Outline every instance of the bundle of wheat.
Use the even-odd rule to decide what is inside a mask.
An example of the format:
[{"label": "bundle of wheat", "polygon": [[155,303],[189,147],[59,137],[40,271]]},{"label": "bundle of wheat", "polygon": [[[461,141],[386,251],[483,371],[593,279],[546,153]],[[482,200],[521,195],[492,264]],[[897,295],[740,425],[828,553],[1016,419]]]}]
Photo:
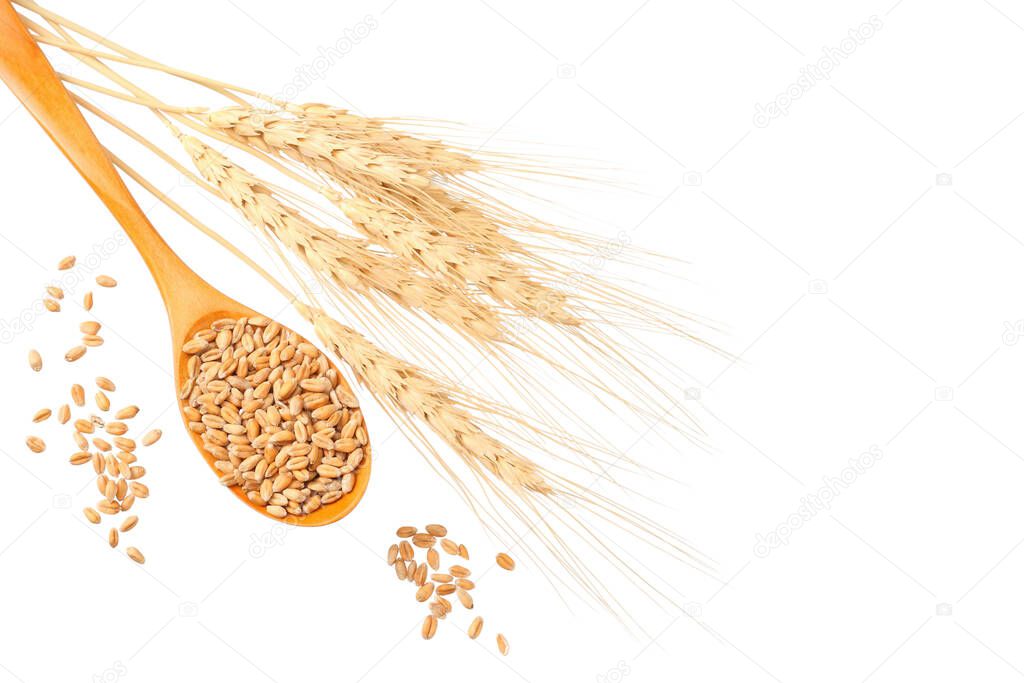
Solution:
[{"label": "bundle of wheat", "polygon": [[[553,226],[517,210],[489,190],[498,176],[556,176],[555,171],[513,155],[486,154],[398,129],[395,120],[370,118],[325,105],[288,103],[255,91],[155,62],[29,0],[14,0],[37,42],[71,54],[105,80],[106,84],[61,74],[81,108],[125,134],[241,214],[261,243],[280,259],[295,285],[283,284],[252,259],[245,249],[203,223],[111,152],[114,164],[193,226],[225,247],[290,300],[326,345],[410,435],[487,524],[510,539],[531,528],[550,555],[522,550],[541,564],[555,559],[598,602],[621,614],[622,606],[603,588],[600,572],[579,558],[559,534],[573,532],[646,591],[657,591],[604,540],[605,529],[616,529],[694,563],[702,561],[675,532],[630,511],[624,503],[593,491],[592,484],[617,466],[647,467],[606,445],[592,425],[581,425],[588,437],[573,433],[549,407],[571,413],[535,367],[538,362],[592,394],[618,418],[631,413],[647,424],[665,420],[683,436],[699,442],[700,430],[683,408],[670,378],[653,379],[660,359],[617,342],[620,329],[660,330],[704,345],[691,328],[701,321],[578,266],[591,254],[641,261],[653,256],[622,245],[610,255],[599,238]],[[177,140],[197,172],[193,172],[164,149],[83,96],[86,92],[137,105],[155,114]],[[425,328],[440,340],[460,340],[491,362],[508,384],[509,399],[487,398],[465,386],[455,350],[420,338]],[[214,108],[171,104],[120,73],[123,66],[187,82],[219,102]],[[210,145],[214,141],[281,180],[268,180]],[[430,370],[400,357],[401,350],[417,352],[430,360]],[[336,317],[366,325],[367,335],[339,322]],[[454,463],[437,445],[440,441],[459,457]],[[479,487],[470,487],[456,461]]]}]

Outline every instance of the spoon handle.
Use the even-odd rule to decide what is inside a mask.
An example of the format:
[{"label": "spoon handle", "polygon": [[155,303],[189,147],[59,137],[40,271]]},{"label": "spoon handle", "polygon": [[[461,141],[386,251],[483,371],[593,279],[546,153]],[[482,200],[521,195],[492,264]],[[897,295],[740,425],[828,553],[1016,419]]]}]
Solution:
[{"label": "spoon handle", "polygon": [[171,288],[200,279],[173,251],[154,228],[139,206],[109,159],[104,149],[37,43],[31,36],[9,0],[0,0],[0,77],[61,150],[111,212],[135,244],[152,274],[165,301],[170,304]]}]

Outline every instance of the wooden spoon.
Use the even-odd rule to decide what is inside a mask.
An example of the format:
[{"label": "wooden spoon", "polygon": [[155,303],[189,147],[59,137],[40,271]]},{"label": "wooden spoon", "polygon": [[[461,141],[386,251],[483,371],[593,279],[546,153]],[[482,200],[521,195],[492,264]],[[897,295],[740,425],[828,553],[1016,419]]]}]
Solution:
[{"label": "wooden spoon", "polygon": [[[169,318],[173,347],[176,351],[173,368],[177,388],[183,385],[187,370],[185,355],[180,350],[185,341],[217,319],[257,316],[256,312],[220,292],[201,278],[180,259],[156,231],[134,199],[85,119],[41,50],[20,20],[9,0],[0,0],[0,77],[37,121],[85,179],[125,230],[142,256],[160,290]],[[370,472],[370,450],[367,446],[363,464],[357,473],[354,489],[339,500],[307,515],[287,517],[285,521],[301,526],[320,526],[340,520],[356,506],[365,492]],[[213,471],[215,458],[204,450],[200,436],[188,430],[195,444]],[[239,487],[230,487],[237,497],[252,508],[273,519],[263,508],[251,503]],[[352,393],[343,379],[341,388]]]}]

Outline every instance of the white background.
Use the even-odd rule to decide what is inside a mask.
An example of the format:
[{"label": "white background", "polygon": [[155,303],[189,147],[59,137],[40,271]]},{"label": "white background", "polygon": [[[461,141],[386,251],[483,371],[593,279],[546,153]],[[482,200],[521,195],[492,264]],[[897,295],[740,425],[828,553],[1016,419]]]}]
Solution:
[{"label": "white background", "polygon": [[[676,606],[630,602],[645,631],[629,633],[611,617],[571,599],[566,607],[532,566],[485,576],[478,599],[487,635],[474,644],[461,634],[468,620],[457,614],[430,643],[418,638],[421,611],[379,558],[395,525],[441,520],[484,561],[500,548],[376,408],[367,407],[377,457],[370,490],[355,514],[330,528],[282,532],[220,490],[178,426],[168,372],[170,351],[160,298],[132,247],[114,249],[101,263],[123,286],[99,292],[95,316],[104,323],[109,343],[69,371],[60,359],[84,313],[72,302],[60,316],[28,314],[62,255],[91,253],[118,229],[10,93],[0,90],[0,186],[3,192],[0,320],[9,325],[26,314],[32,330],[3,336],[4,506],[0,533],[0,681],[205,680],[783,681],[1016,680],[1024,676],[1020,614],[1024,563],[1024,428],[1021,424],[1024,216],[1020,197],[1024,102],[1017,67],[1024,56],[1024,12],[1005,0],[794,3],[629,1],[617,3],[381,0],[338,3],[122,0],[84,4],[54,0],[53,8],[156,58],[268,90],[286,85],[300,67],[363,21],[376,27],[300,97],[341,103],[368,114],[459,119],[498,139],[556,144],[623,169],[638,191],[609,193],[574,211],[594,217],[595,234],[630,230],[635,242],[687,261],[685,285],[662,288],[664,299],[722,323],[712,340],[742,358],[738,364],[667,341],[661,349],[692,374],[692,405],[708,432],[709,454],[641,432],[623,438],[631,453],[682,480],[657,490],[663,518],[717,562],[717,579],[671,563],[644,563],[643,571],[670,585]],[[66,466],[71,440],[51,425],[33,429],[30,413],[66,400],[68,384],[103,373],[118,381],[117,402],[143,405],[142,423],[163,426],[165,439],[144,457],[154,497],[137,505],[142,522],[129,536],[150,558],[143,569],[110,550],[78,512],[95,497],[87,473]],[[298,325],[286,305],[160,207],[152,218],[199,272],[237,298]],[[862,24],[875,21],[875,34],[841,56],[829,79],[806,82],[784,116],[756,126],[753,115]],[[790,516],[872,446],[880,455],[807,520]],[[196,192],[153,166],[159,184],[184,201]],[[52,442],[45,456],[30,454],[22,443],[31,428]],[[790,532],[785,545],[758,553],[757,538],[781,528]],[[42,377],[28,371],[24,354],[35,345],[48,359]],[[494,657],[493,628],[509,634],[512,655]],[[234,218],[212,209],[211,220],[232,231]]]}]

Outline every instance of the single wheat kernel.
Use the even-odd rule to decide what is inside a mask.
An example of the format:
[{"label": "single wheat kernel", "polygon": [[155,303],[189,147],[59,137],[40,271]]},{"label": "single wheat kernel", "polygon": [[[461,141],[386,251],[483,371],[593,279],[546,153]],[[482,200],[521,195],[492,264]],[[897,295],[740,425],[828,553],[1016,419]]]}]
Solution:
[{"label": "single wheat kernel", "polygon": [[128,429],[127,425],[125,423],[118,421],[112,421],[107,423],[104,428],[107,433],[113,436],[122,436],[127,433]]},{"label": "single wheat kernel", "polygon": [[116,386],[114,382],[109,379],[105,377],[100,376],[95,378],[95,382],[98,388],[105,391],[112,392],[116,391]]},{"label": "single wheat kernel", "polygon": [[46,449],[46,444],[41,438],[34,436],[29,436],[26,440],[27,447],[34,453],[43,453]]},{"label": "single wheat kernel", "polygon": [[57,415],[58,420],[62,425],[67,423],[70,419],[70,407],[66,404],[62,404],[58,410]]},{"label": "single wheat kernel", "polygon": [[420,564],[415,573],[414,578],[414,582],[419,586],[423,586],[426,582],[428,566],[424,563],[424,564]]},{"label": "single wheat kernel", "polygon": [[422,625],[421,632],[422,637],[427,640],[431,639],[435,635],[437,628],[437,619],[432,615],[428,615],[424,620]]},{"label": "single wheat kernel", "polygon": [[464,590],[471,590],[475,588],[475,583],[469,579],[464,578],[460,578],[455,581],[455,585],[460,588]]},{"label": "single wheat kernel", "polygon": [[99,437],[94,437],[92,440],[93,445],[100,451],[104,452],[108,452],[112,450],[111,444],[105,440]]},{"label": "single wheat kernel", "polygon": [[436,586],[436,592],[438,596],[443,596],[448,595],[454,593],[457,589],[453,584],[447,583],[442,583]]},{"label": "single wheat kernel", "polygon": [[424,602],[432,596],[434,589],[434,584],[430,583],[426,583],[418,588],[415,596],[417,601]]},{"label": "single wheat kernel", "polygon": [[432,535],[424,533],[417,533],[412,536],[412,544],[421,548],[430,548],[435,544],[436,540]]},{"label": "single wheat kernel", "polygon": [[44,298],[43,302],[46,309],[51,312],[60,312],[61,308],[60,304],[55,300],[48,298]]},{"label": "single wheat kernel", "polygon": [[84,356],[87,350],[87,346],[76,346],[67,351],[64,357],[67,362],[75,362]]},{"label": "single wheat kernel", "polygon": [[97,347],[103,345],[104,341],[102,337],[94,335],[83,335],[82,340],[84,346],[89,347]]},{"label": "single wheat kernel", "polygon": [[58,270],[68,270],[74,267],[76,262],[76,258],[74,255],[65,257],[59,261],[58,266]]},{"label": "single wheat kernel", "polygon": [[456,590],[456,595],[458,599],[465,609],[473,609],[474,603],[471,595],[467,591],[460,588]]},{"label": "single wheat kernel", "polygon": [[71,388],[71,396],[74,403],[79,407],[84,407],[85,403],[85,396],[84,387],[78,384],[73,384]]},{"label": "single wheat kernel", "polygon": [[506,638],[503,634],[498,634],[496,639],[498,648],[500,652],[503,656],[507,656],[509,649],[509,644]]},{"label": "single wheat kernel", "polygon": [[79,419],[74,422],[74,426],[77,431],[83,434],[92,434],[95,430],[95,425],[92,421],[84,419]]},{"label": "single wheat kernel", "polygon": [[426,532],[436,537],[442,537],[447,535],[447,529],[443,525],[437,524],[428,524],[425,528]]},{"label": "single wheat kernel", "polygon": [[158,429],[154,429],[143,436],[142,441],[142,446],[151,446],[157,442],[162,436],[162,431]]},{"label": "single wheat kernel", "polygon": [[470,576],[471,572],[468,568],[458,565],[452,565],[449,569],[449,573],[453,576],[459,578],[465,578]]},{"label": "single wheat kernel", "polygon": [[102,500],[97,503],[96,508],[99,512],[109,515],[115,515],[121,510],[120,506],[116,501],[106,500]]},{"label": "single wheat kernel", "polygon": [[52,411],[48,408],[44,408],[37,411],[34,415],[32,421],[36,423],[44,421],[48,419],[52,415]]},{"label": "single wheat kernel", "polygon": [[406,580],[408,575],[407,572],[407,568],[406,563],[400,559],[394,563],[394,567],[396,575],[399,580]]},{"label": "single wheat kernel", "polygon": [[458,556],[466,560],[470,560],[469,552],[465,545],[460,544],[458,547]]},{"label": "single wheat kernel", "polygon": [[79,329],[82,334],[93,335],[98,334],[102,326],[98,321],[86,321],[79,324]]},{"label": "single wheat kernel", "polygon": [[417,531],[416,527],[408,526],[402,526],[397,529],[396,534],[399,538],[408,538],[413,536]]},{"label": "single wheat kernel", "polygon": [[505,553],[498,553],[496,557],[496,562],[499,567],[508,571],[514,570],[515,566],[515,562],[510,556]]},{"label": "single wheat kernel", "polygon": [[83,298],[83,306],[86,311],[92,311],[94,301],[93,297],[93,293],[90,291],[86,292]]},{"label": "single wheat kernel", "polygon": [[45,289],[50,296],[55,299],[59,300],[64,298],[64,293],[62,289],[58,287],[54,286],[47,286]]},{"label": "single wheat kernel", "polygon": [[108,411],[110,407],[110,402],[108,397],[102,391],[98,391],[95,396],[94,399],[97,406],[101,411]]},{"label": "single wheat kernel", "polygon": [[85,436],[79,432],[73,432],[73,436],[76,446],[81,450],[87,450],[89,447],[89,443]]},{"label": "single wheat kernel", "polygon": [[81,465],[89,462],[92,460],[92,456],[89,452],[85,451],[79,451],[81,452],[74,453],[69,459],[70,464],[75,465]]},{"label": "single wheat kernel", "polygon": [[414,581],[415,577],[419,570],[419,566],[415,560],[410,560],[407,566],[407,580]]},{"label": "single wheat kernel", "polygon": [[117,286],[117,281],[113,278],[109,276],[105,275],[100,275],[95,278],[97,284],[103,287],[111,288]]},{"label": "single wheat kernel", "polygon": [[137,548],[133,547],[129,547],[126,551],[127,556],[137,563],[141,564],[145,564],[145,557]]},{"label": "single wheat kernel", "polygon": [[129,406],[120,410],[115,414],[115,418],[119,420],[128,419],[134,418],[139,412],[139,408],[135,406]]},{"label": "single wheat kernel", "polygon": [[38,372],[42,369],[43,361],[42,363],[42,358],[38,351],[31,349],[28,355],[29,365],[33,371]]},{"label": "single wheat kernel", "polygon": [[443,537],[440,541],[441,548],[449,555],[458,555],[458,545],[449,539]]},{"label": "single wheat kernel", "polygon": [[430,548],[427,552],[427,562],[432,570],[439,570],[439,555],[436,549]]},{"label": "single wheat kernel", "polygon": [[435,573],[430,576],[432,581],[440,583],[450,583],[453,579],[452,575],[445,573]]},{"label": "single wheat kernel", "polygon": [[483,626],[483,621],[482,617],[478,616],[472,620],[467,632],[470,639],[476,639],[481,634]]},{"label": "single wheat kernel", "polygon": [[134,440],[121,436],[114,437],[114,443],[121,451],[132,452],[137,448]]},{"label": "single wheat kernel", "polygon": [[399,552],[402,559],[406,561],[413,559],[414,555],[414,550],[412,546],[406,541],[402,541],[399,545]]},{"label": "single wheat kernel", "polygon": [[387,561],[388,565],[393,565],[398,558],[399,552],[399,548],[397,544],[392,544],[389,548],[387,554]]},{"label": "single wheat kernel", "polygon": [[83,513],[86,518],[90,523],[95,524],[99,524],[101,519],[99,513],[94,509],[90,507],[83,508]]},{"label": "single wheat kernel", "polygon": [[118,530],[115,528],[111,528],[108,533],[108,542],[111,548],[116,548],[118,544],[119,538]]},{"label": "single wheat kernel", "polygon": [[138,517],[134,515],[130,515],[121,525],[120,528],[120,532],[123,533],[128,532],[136,526],[138,522]]}]

